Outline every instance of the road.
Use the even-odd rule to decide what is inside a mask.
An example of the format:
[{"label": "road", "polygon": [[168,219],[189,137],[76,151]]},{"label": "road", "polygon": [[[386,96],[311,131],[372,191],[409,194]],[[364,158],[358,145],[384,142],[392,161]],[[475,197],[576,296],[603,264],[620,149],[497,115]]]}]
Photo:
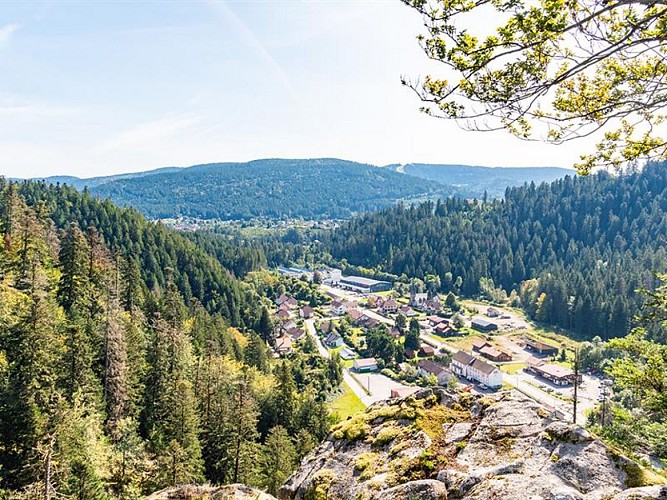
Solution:
[{"label": "road", "polygon": [[[359,398],[366,407],[378,401],[389,399],[393,388],[407,387],[379,373],[361,374],[352,374],[349,369],[343,367],[343,377],[345,382]],[[317,347],[319,354],[323,357],[328,359],[332,356],[322,343],[316,331],[314,319],[307,319],[305,323],[308,334],[312,337]]]},{"label": "road", "polygon": [[[521,372],[515,375],[503,374],[504,382],[541,404],[561,411],[567,420],[572,420],[572,403],[561,399],[541,389],[540,386],[550,387],[553,391],[567,397],[572,398],[573,389],[559,387],[529,373]],[[579,389],[579,393],[577,413],[577,422],[583,425],[586,420],[585,413],[596,405],[599,392],[599,385],[596,379],[584,374],[584,383]],[[516,358],[514,362],[523,362],[529,355],[513,342],[500,335],[496,335],[494,339],[500,343],[502,348],[512,353]],[[361,296],[357,293],[323,285],[324,291],[346,300],[357,302]],[[421,337],[424,342],[438,349],[444,348],[448,352],[455,354],[458,349],[443,342],[431,335],[422,334]],[[357,377],[364,386],[370,382],[371,394],[384,394],[388,390],[381,380],[375,381],[372,377],[369,379]],[[350,383],[351,376],[348,371],[346,381],[363,402],[372,400],[353,378]],[[506,320],[494,319],[505,324],[514,326],[524,326],[525,321],[510,312],[510,319]],[[392,320],[367,309],[361,309],[365,314],[387,324],[393,324]],[[474,303],[483,312],[487,306],[480,303]],[[313,333],[319,346],[319,339],[316,335],[313,327]],[[476,392],[486,392],[475,388]],[[374,385],[378,386],[374,392]],[[391,382],[395,382],[383,377]]]},{"label": "road", "polygon": [[[561,411],[567,420],[572,420],[572,403],[558,398],[535,386],[544,385],[567,397],[572,398],[573,389],[556,386],[545,380],[528,373],[521,372],[515,375],[503,374],[503,381],[539,403]],[[584,382],[579,389],[577,416],[577,422],[583,425],[586,421],[586,412],[595,406],[599,391],[597,380],[584,374]],[[421,339],[438,349],[443,348],[452,354],[456,353],[458,349],[438,340],[432,336],[422,334]],[[475,388],[476,392],[485,392]]]}]

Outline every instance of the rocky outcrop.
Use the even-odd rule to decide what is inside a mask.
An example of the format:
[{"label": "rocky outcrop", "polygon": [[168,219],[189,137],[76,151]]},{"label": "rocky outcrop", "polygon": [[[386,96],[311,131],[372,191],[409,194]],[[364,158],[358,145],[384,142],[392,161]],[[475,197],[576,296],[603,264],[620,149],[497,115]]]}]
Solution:
[{"label": "rocky outcrop", "polygon": [[192,485],[171,487],[154,493],[147,497],[147,500],[277,500],[273,496],[252,488],[239,484],[233,484],[220,487],[208,486],[196,486]]},{"label": "rocky outcrop", "polygon": [[613,451],[580,427],[556,419],[542,407],[518,392],[510,391],[479,398],[470,394],[454,395],[440,389],[426,389],[407,398],[378,403],[334,428],[330,437],[309,455],[280,491],[279,499],[333,500],[362,499],[474,499],[624,500],[667,497],[664,479]]}]

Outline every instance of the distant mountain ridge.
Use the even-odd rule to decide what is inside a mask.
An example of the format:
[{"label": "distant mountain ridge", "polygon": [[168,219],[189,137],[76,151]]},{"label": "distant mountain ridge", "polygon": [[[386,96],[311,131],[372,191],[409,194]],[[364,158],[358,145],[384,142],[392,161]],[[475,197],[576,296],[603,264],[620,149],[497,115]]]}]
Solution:
[{"label": "distant mountain ridge", "polygon": [[115,204],[132,206],[151,218],[170,218],[185,216],[207,219],[231,220],[257,217],[278,218],[348,218],[355,214],[382,209],[401,201],[410,202],[452,196],[481,198],[486,191],[490,198],[503,196],[506,188],[532,182],[549,182],[575,172],[560,168],[532,168],[476,167],[463,165],[407,164],[382,167],[332,158],[314,159],[263,159],[242,163],[216,163],[197,165],[185,168],[169,167],[142,172],[84,179],[68,176],[54,176],[43,179],[50,183],[65,183],[81,190],[86,187],[98,198],[110,197]]},{"label": "distant mountain ridge", "polygon": [[452,186],[461,197],[482,197],[485,191],[490,198],[498,198],[503,196],[507,187],[517,187],[527,183],[533,182],[538,185],[544,182],[549,183],[566,176],[576,174],[575,170],[557,167],[491,167],[449,164],[435,164],[410,163],[398,165],[390,165],[386,168],[409,175],[446,184]]},{"label": "distant mountain ridge", "polygon": [[401,200],[419,200],[453,195],[453,189],[441,184],[369,165],[337,159],[325,158],[321,159],[265,159],[242,163],[219,163],[198,165],[184,169],[110,181],[89,189],[98,197],[110,197],[116,204],[133,206],[151,218],[169,218],[183,215],[205,219],[237,220],[256,217],[279,218],[347,218],[355,214],[385,208]]},{"label": "distant mountain ridge", "polygon": [[93,188],[100,185],[118,180],[155,175],[183,170],[183,167],[163,167],[156,169],[147,171],[119,174],[108,176],[101,176],[89,178],[81,178],[73,176],[53,176],[41,178],[41,177],[33,178],[30,180],[43,180],[53,184],[67,184],[81,191],[84,187]]}]

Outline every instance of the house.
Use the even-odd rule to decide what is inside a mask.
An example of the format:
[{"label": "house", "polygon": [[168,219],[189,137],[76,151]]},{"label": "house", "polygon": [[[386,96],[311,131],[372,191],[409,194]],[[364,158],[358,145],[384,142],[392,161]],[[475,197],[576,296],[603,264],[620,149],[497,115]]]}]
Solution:
[{"label": "house", "polygon": [[427,377],[431,375],[435,376],[438,381],[438,385],[446,385],[451,377],[451,373],[445,368],[437,364],[430,360],[422,360],[417,363],[417,372],[422,376]]},{"label": "house", "polygon": [[463,351],[459,351],[455,353],[450,364],[450,370],[455,374],[467,378],[468,370],[468,366],[476,359],[471,355]]},{"label": "house", "polygon": [[482,356],[492,361],[497,362],[507,362],[512,360],[512,356],[505,352],[498,350],[492,346],[488,345],[479,350]]},{"label": "house", "polygon": [[379,322],[379,321],[366,315],[367,314],[363,314],[357,321],[358,326],[368,329],[372,328],[380,323]]},{"label": "house", "polygon": [[373,309],[379,306],[382,302],[381,298],[379,296],[373,295],[369,295],[367,299],[367,307],[371,309]]},{"label": "house", "polygon": [[433,297],[422,304],[421,309],[429,313],[437,313],[441,312],[443,308],[441,298],[437,295],[433,296]]},{"label": "house", "polygon": [[276,313],[276,317],[281,320],[288,320],[291,316],[290,312],[285,310],[280,310]]},{"label": "house", "polygon": [[332,285],[336,286],[340,280],[342,276],[342,270],[333,268],[331,269],[326,269],[321,272],[323,279],[323,283]]},{"label": "house", "polygon": [[293,353],[293,342],[289,336],[284,336],[277,339],[276,340],[275,350],[278,354],[283,355],[287,355]]},{"label": "house", "polygon": [[476,352],[478,352],[482,349],[486,347],[492,345],[487,342],[487,341],[480,339],[474,339],[472,343],[472,350]]},{"label": "house", "polygon": [[343,345],[343,340],[341,336],[334,332],[332,332],[325,338],[324,343],[327,347],[331,348],[335,348],[339,347]]},{"label": "house", "polygon": [[473,380],[492,388],[498,388],[502,386],[502,373],[497,367],[479,359],[463,351],[458,351],[452,358],[450,368],[453,373],[468,379]]},{"label": "house", "polygon": [[394,299],[390,299],[382,303],[381,309],[383,313],[388,314],[392,314],[397,312],[399,305]]},{"label": "house", "polygon": [[281,329],[284,331],[288,331],[292,329],[297,327],[296,323],[292,320],[291,319],[282,323]]},{"label": "house", "polygon": [[348,310],[345,302],[338,300],[334,300],[330,307],[331,312],[336,315],[341,316],[347,313]]},{"label": "house", "polygon": [[435,355],[435,349],[432,347],[428,345],[422,345],[419,351],[419,355],[423,357],[430,357]]},{"label": "house", "polygon": [[408,359],[413,359],[417,356],[416,355],[415,351],[411,348],[406,348],[404,352],[405,358]]},{"label": "house", "polygon": [[300,311],[300,316],[305,319],[309,319],[313,317],[314,315],[314,310],[312,307],[308,306],[304,306]]},{"label": "house", "polygon": [[427,319],[430,325],[434,327],[435,326],[441,323],[450,321],[445,318],[438,316],[432,315],[434,316],[429,316]]},{"label": "house", "polygon": [[486,315],[490,318],[496,318],[501,316],[501,313],[496,309],[492,307],[488,307],[490,308],[487,308]]},{"label": "house", "polygon": [[393,399],[406,397],[411,395],[421,389],[419,387],[411,386],[406,386],[402,387],[398,387],[391,389],[390,396]]},{"label": "house", "polygon": [[365,294],[384,291],[388,291],[392,289],[392,283],[387,281],[382,281],[356,276],[344,276],[339,281],[339,287]]},{"label": "house", "polygon": [[470,378],[493,389],[501,387],[503,379],[502,377],[502,373],[496,366],[476,358],[474,361],[469,367],[468,373]]},{"label": "house", "polygon": [[298,301],[292,297],[288,297],[286,301],[283,303],[285,303],[291,308],[289,309],[294,309],[298,307]]},{"label": "house", "polygon": [[404,305],[399,308],[398,312],[403,315],[409,318],[414,316],[417,314],[412,307],[411,307],[407,305]]},{"label": "house", "polygon": [[283,302],[279,307],[278,309],[280,310],[289,312],[290,310],[290,308],[287,302]]},{"label": "house", "polygon": [[332,332],[336,330],[331,320],[329,320],[321,323],[319,328],[322,333],[328,333]]},{"label": "house", "polygon": [[540,356],[554,356],[558,354],[559,348],[555,346],[545,343],[541,341],[528,338],[524,338],[525,346],[524,345],[525,350],[532,352]]},{"label": "house", "polygon": [[350,318],[353,322],[357,322],[363,315],[363,314],[360,310],[356,309],[352,309],[347,312],[347,313]]},{"label": "house", "polygon": [[[575,373],[570,369],[559,365],[549,364],[540,359],[531,356],[526,361],[527,365],[526,370],[557,385],[568,385],[573,384],[575,380]],[[581,381],[581,374],[578,379]]]},{"label": "house", "polygon": [[428,293],[416,293],[413,289],[410,294],[410,298],[409,303],[411,307],[421,308],[425,304],[428,299]]},{"label": "house", "polygon": [[294,342],[300,341],[304,339],[306,335],[306,332],[302,329],[295,327],[287,331],[287,333],[292,339]]},{"label": "house", "polygon": [[473,329],[477,330],[481,332],[490,332],[498,330],[498,326],[496,323],[485,320],[481,318],[474,318],[471,325]]},{"label": "house", "polygon": [[399,329],[395,327],[391,327],[389,331],[390,335],[395,339],[399,339],[401,336],[402,335]]},{"label": "house", "polygon": [[281,294],[276,300],[275,302],[277,306],[280,306],[287,301],[289,297],[285,294]]},{"label": "house", "polygon": [[344,360],[349,360],[353,359],[357,357],[357,354],[352,350],[348,347],[345,347],[339,351],[339,353],[340,357]]},{"label": "house", "polygon": [[454,328],[448,324],[441,326],[442,324],[437,326],[433,329],[434,333],[440,336],[444,337],[463,336],[462,332]]},{"label": "house", "polygon": [[449,336],[454,331],[450,324],[446,322],[441,322],[433,328],[433,333],[434,333],[440,336]]},{"label": "house", "polygon": [[375,358],[363,358],[361,359],[357,359],[353,361],[353,365],[352,369],[359,373],[377,371],[378,367]]}]

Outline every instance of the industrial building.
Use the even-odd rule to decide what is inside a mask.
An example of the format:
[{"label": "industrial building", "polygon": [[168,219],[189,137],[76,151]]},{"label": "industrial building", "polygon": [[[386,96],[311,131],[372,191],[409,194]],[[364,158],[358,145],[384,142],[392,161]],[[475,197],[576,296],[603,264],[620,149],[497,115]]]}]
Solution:
[{"label": "industrial building", "polygon": [[362,293],[371,293],[375,292],[388,291],[392,289],[392,284],[391,282],[375,280],[373,279],[355,276],[345,276],[340,278],[339,283],[339,287]]}]

